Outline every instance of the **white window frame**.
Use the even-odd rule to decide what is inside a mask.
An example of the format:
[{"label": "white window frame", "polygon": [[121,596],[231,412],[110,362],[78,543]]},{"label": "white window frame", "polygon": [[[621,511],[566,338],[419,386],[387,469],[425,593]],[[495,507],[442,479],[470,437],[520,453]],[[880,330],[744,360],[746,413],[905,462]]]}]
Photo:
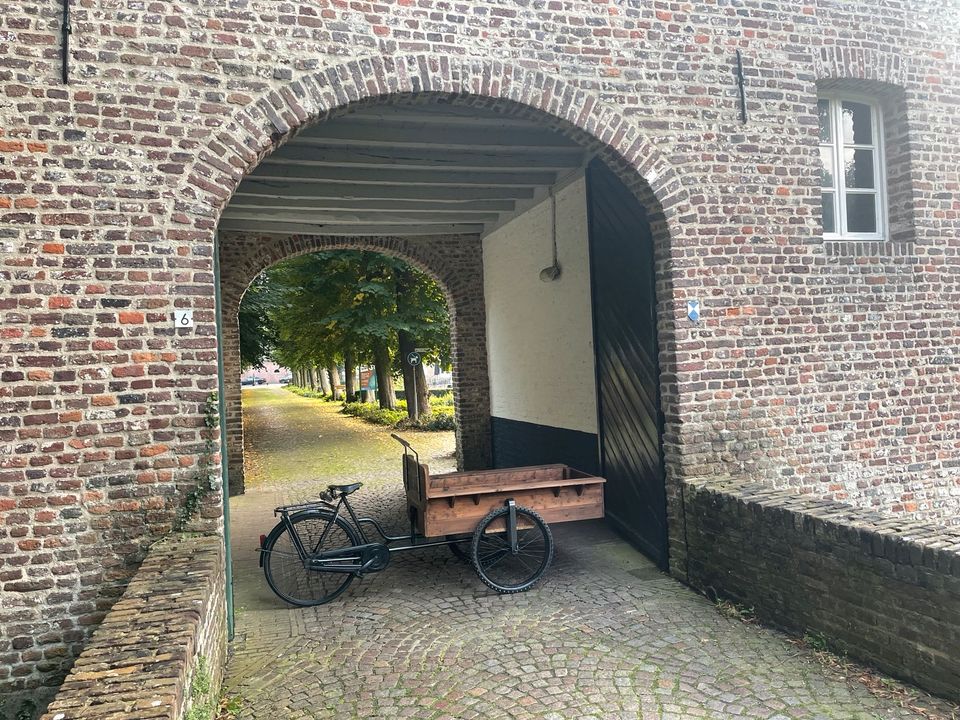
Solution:
[{"label": "white window frame", "polygon": [[[819,93],[817,100],[828,100],[828,119],[831,129],[830,147],[833,161],[834,187],[821,189],[834,192],[834,216],[836,232],[823,232],[824,240],[855,241],[884,241],[888,236],[885,153],[883,142],[884,131],[882,111],[875,98],[849,93],[835,92],[831,93]],[[844,146],[841,108],[844,101],[855,102],[869,106],[871,110],[872,145],[861,144]],[[874,189],[846,189],[843,159],[843,150],[848,147],[854,149],[868,149],[874,151]],[[847,232],[846,198],[847,194],[871,194],[876,195],[877,231],[873,233]],[[820,141],[818,147],[828,147],[827,143]]]}]

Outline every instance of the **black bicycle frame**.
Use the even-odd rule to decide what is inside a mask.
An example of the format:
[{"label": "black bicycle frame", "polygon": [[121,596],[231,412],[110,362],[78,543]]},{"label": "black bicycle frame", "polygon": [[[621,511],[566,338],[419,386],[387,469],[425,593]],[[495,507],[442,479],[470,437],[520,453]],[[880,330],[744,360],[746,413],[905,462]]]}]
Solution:
[{"label": "black bicycle frame", "polygon": [[[411,535],[389,535],[377,519],[358,516],[346,496],[341,494],[336,505],[322,500],[306,503],[277,507],[274,511],[275,515],[280,515],[280,521],[287,528],[300,559],[306,563],[316,556],[341,513],[341,509],[345,507],[362,542],[359,547],[373,545],[364,530],[364,525],[371,525],[382,539],[384,546],[390,554],[432,547],[446,546],[462,542],[463,538],[436,540],[418,543],[418,539],[425,539],[414,532],[411,526]],[[310,549],[305,547],[290,518],[291,514],[301,511],[322,509],[332,512],[316,545]],[[317,571],[330,572],[359,573],[382,570],[386,566],[374,569],[366,569],[361,565],[327,565],[309,568]],[[404,541],[409,544],[395,546],[390,544]],[[351,548],[343,548],[345,552]]]}]

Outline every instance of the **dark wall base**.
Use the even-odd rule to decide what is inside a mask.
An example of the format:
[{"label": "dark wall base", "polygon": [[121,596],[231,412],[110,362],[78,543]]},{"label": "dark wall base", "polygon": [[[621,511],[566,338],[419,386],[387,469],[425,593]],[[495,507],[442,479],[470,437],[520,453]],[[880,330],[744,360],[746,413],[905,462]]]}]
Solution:
[{"label": "dark wall base", "polygon": [[562,463],[592,474],[599,474],[598,438],[596,434],[495,417],[491,417],[493,468]]}]

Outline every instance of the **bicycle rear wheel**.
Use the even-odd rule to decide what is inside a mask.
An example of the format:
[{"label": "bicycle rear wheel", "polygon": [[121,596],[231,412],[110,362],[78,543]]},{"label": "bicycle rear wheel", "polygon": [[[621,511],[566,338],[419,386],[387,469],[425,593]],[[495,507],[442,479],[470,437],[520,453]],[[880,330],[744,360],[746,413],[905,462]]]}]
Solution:
[{"label": "bicycle rear wheel", "polygon": [[[305,558],[301,558],[288,526],[281,522],[271,532],[264,542],[263,551],[263,566],[266,580],[273,592],[286,602],[298,606],[320,605],[331,601],[344,592],[354,578],[353,574],[325,572],[307,569]],[[290,518],[293,528],[308,556],[313,553],[338,549],[359,545],[360,541],[355,529],[342,518],[327,511],[308,510],[294,514]],[[329,524],[329,530],[324,538],[323,534]]]}]

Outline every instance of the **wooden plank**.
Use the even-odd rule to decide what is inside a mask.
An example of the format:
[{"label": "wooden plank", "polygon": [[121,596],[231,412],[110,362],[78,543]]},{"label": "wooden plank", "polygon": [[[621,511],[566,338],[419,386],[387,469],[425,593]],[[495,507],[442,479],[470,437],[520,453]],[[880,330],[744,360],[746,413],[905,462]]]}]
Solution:
[{"label": "wooden plank", "polygon": [[[293,222],[331,224],[419,224],[437,222],[458,222],[462,220],[458,217],[449,217],[429,211],[411,211],[381,210],[370,208],[364,211],[341,211],[315,210],[305,205],[298,210],[270,208],[244,208],[228,206],[221,217],[225,220],[275,220],[283,222]],[[496,221],[500,215],[495,213],[463,215],[462,222],[483,223]]]},{"label": "wooden plank", "polygon": [[227,209],[273,208],[280,209],[301,210],[305,208],[344,211],[352,210],[397,211],[429,211],[437,213],[456,213],[467,214],[491,212],[512,212],[517,204],[511,199],[491,200],[440,200],[415,198],[411,199],[370,199],[314,198],[305,199],[258,196],[250,196],[238,192],[231,200]]},{"label": "wooden plank", "polygon": [[439,498],[468,496],[487,493],[499,493],[524,490],[569,487],[585,487],[595,484],[602,484],[606,482],[603,478],[593,477],[585,477],[583,478],[559,479],[546,479],[529,482],[512,480],[507,478],[500,482],[488,485],[464,486],[436,489],[428,487],[427,494],[430,499]]},{"label": "wooden plank", "polygon": [[336,146],[396,147],[457,148],[496,147],[523,149],[538,148],[545,149],[578,147],[575,142],[560,134],[532,124],[509,125],[495,119],[491,122],[471,122],[471,118],[464,118],[466,122],[451,122],[451,116],[440,118],[424,117],[422,113],[416,120],[401,116],[394,118],[367,118],[357,115],[346,120],[335,120],[319,124],[298,135],[292,142],[298,144],[318,144]]},{"label": "wooden plank", "polygon": [[392,123],[397,121],[436,124],[447,126],[456,124],[471,127],[486,127],[495,126],[515,128],[543,127],[543,125],[522,117],[495,112],[482,107],[466,105],[436,104],[423,104],[407,105],[380,105],[369,108],[361,108],[357,112],[327,122],[347,123],[354,121]]},{"label": "wooden plank", "polygon": [[[476,471],[447,473],[433,476],[427,490],[429,497],[441,497],[479,492],[493,492],[497,488],[507,489],[528,487],[533,484],[543,487],[558,483],[565,484],[584,484],[585,480],[603,483],[605,479],[588,475],[562,464],[546,465]],[[564,482],[572,477],[578,479],[568,483]]]},{"label": "wooden plank", "polygon": [[603,484],[596,483],[585,488],[579,496],[573,487],[562,487],[558,498],[550,488],[544,488],[518,492],[508,492],[479,495],[477,503],[466,497],[456,498],[452,508],[446,498],[434,498],[427,501],[424,526],[425,534],[432,537],[451,534],[472,532],[483,517],[494,508],[503,506],[506,500],[512,498],[518,506],[529,508],[539,513],[548,524],[589,519],[603,518]]},{"label": "wooden plank", "polygon": [[521,151],[499,152],[491,148],[479,150],[463,150],[380,148],[347,148],[298,144],[294,141],[273,152],[270,157],[270,163],[274,165],[286,160],[297,164],[320,167],[329,166],[340,168],[354,165],[366,168],[389,169],[407,168],[412,169],[432,168],[437,169],[474,171],[479,170],[563,170],[581,165],[584,160],[584,151],[580,148],[553,148],[550,152],[534,151]]},{"label": "wooden plank", "polygon": [[263,180],[251,177],[243,181],[234,197],[272,197],[286,200],[320,198],[353,200],[374,199],[405,199],[428,200],[439,202],[460,202],[474,199],[489,200],[505,199],[518,200],[534,198],[535,191],[533,187],[489,186],[450,186],[354,184],[337,182],[329,183],[307,183]]},{"label": "wooden plank", "polygon": [[468,170],[448,167],[370,167],[341,165],[331,166],[311,165],[282,160],[274,154],[258,166],[251,175],[242,182],[240,187],[253,180],[297,180],[305,182],[328,183],[340,182],[361,184],[394,185],[514,187],[537,187],[553,185],[558,177],[556,171],[523,166],[512,170],[496,165],[481,169]]},{"label": "wooden plank", "polygon": [[313,224],[292,222],[240,220],[228,220],[222,221],[219,225],[219,230],[231,232],[254,232],[281,235],[372,236],[388,237],[442,235],[478,235],[483,229],[483,224],[457,223],[445,223],[410,225],[388,224],[384,225],[360,224],[351,225],[341,224]]}]

